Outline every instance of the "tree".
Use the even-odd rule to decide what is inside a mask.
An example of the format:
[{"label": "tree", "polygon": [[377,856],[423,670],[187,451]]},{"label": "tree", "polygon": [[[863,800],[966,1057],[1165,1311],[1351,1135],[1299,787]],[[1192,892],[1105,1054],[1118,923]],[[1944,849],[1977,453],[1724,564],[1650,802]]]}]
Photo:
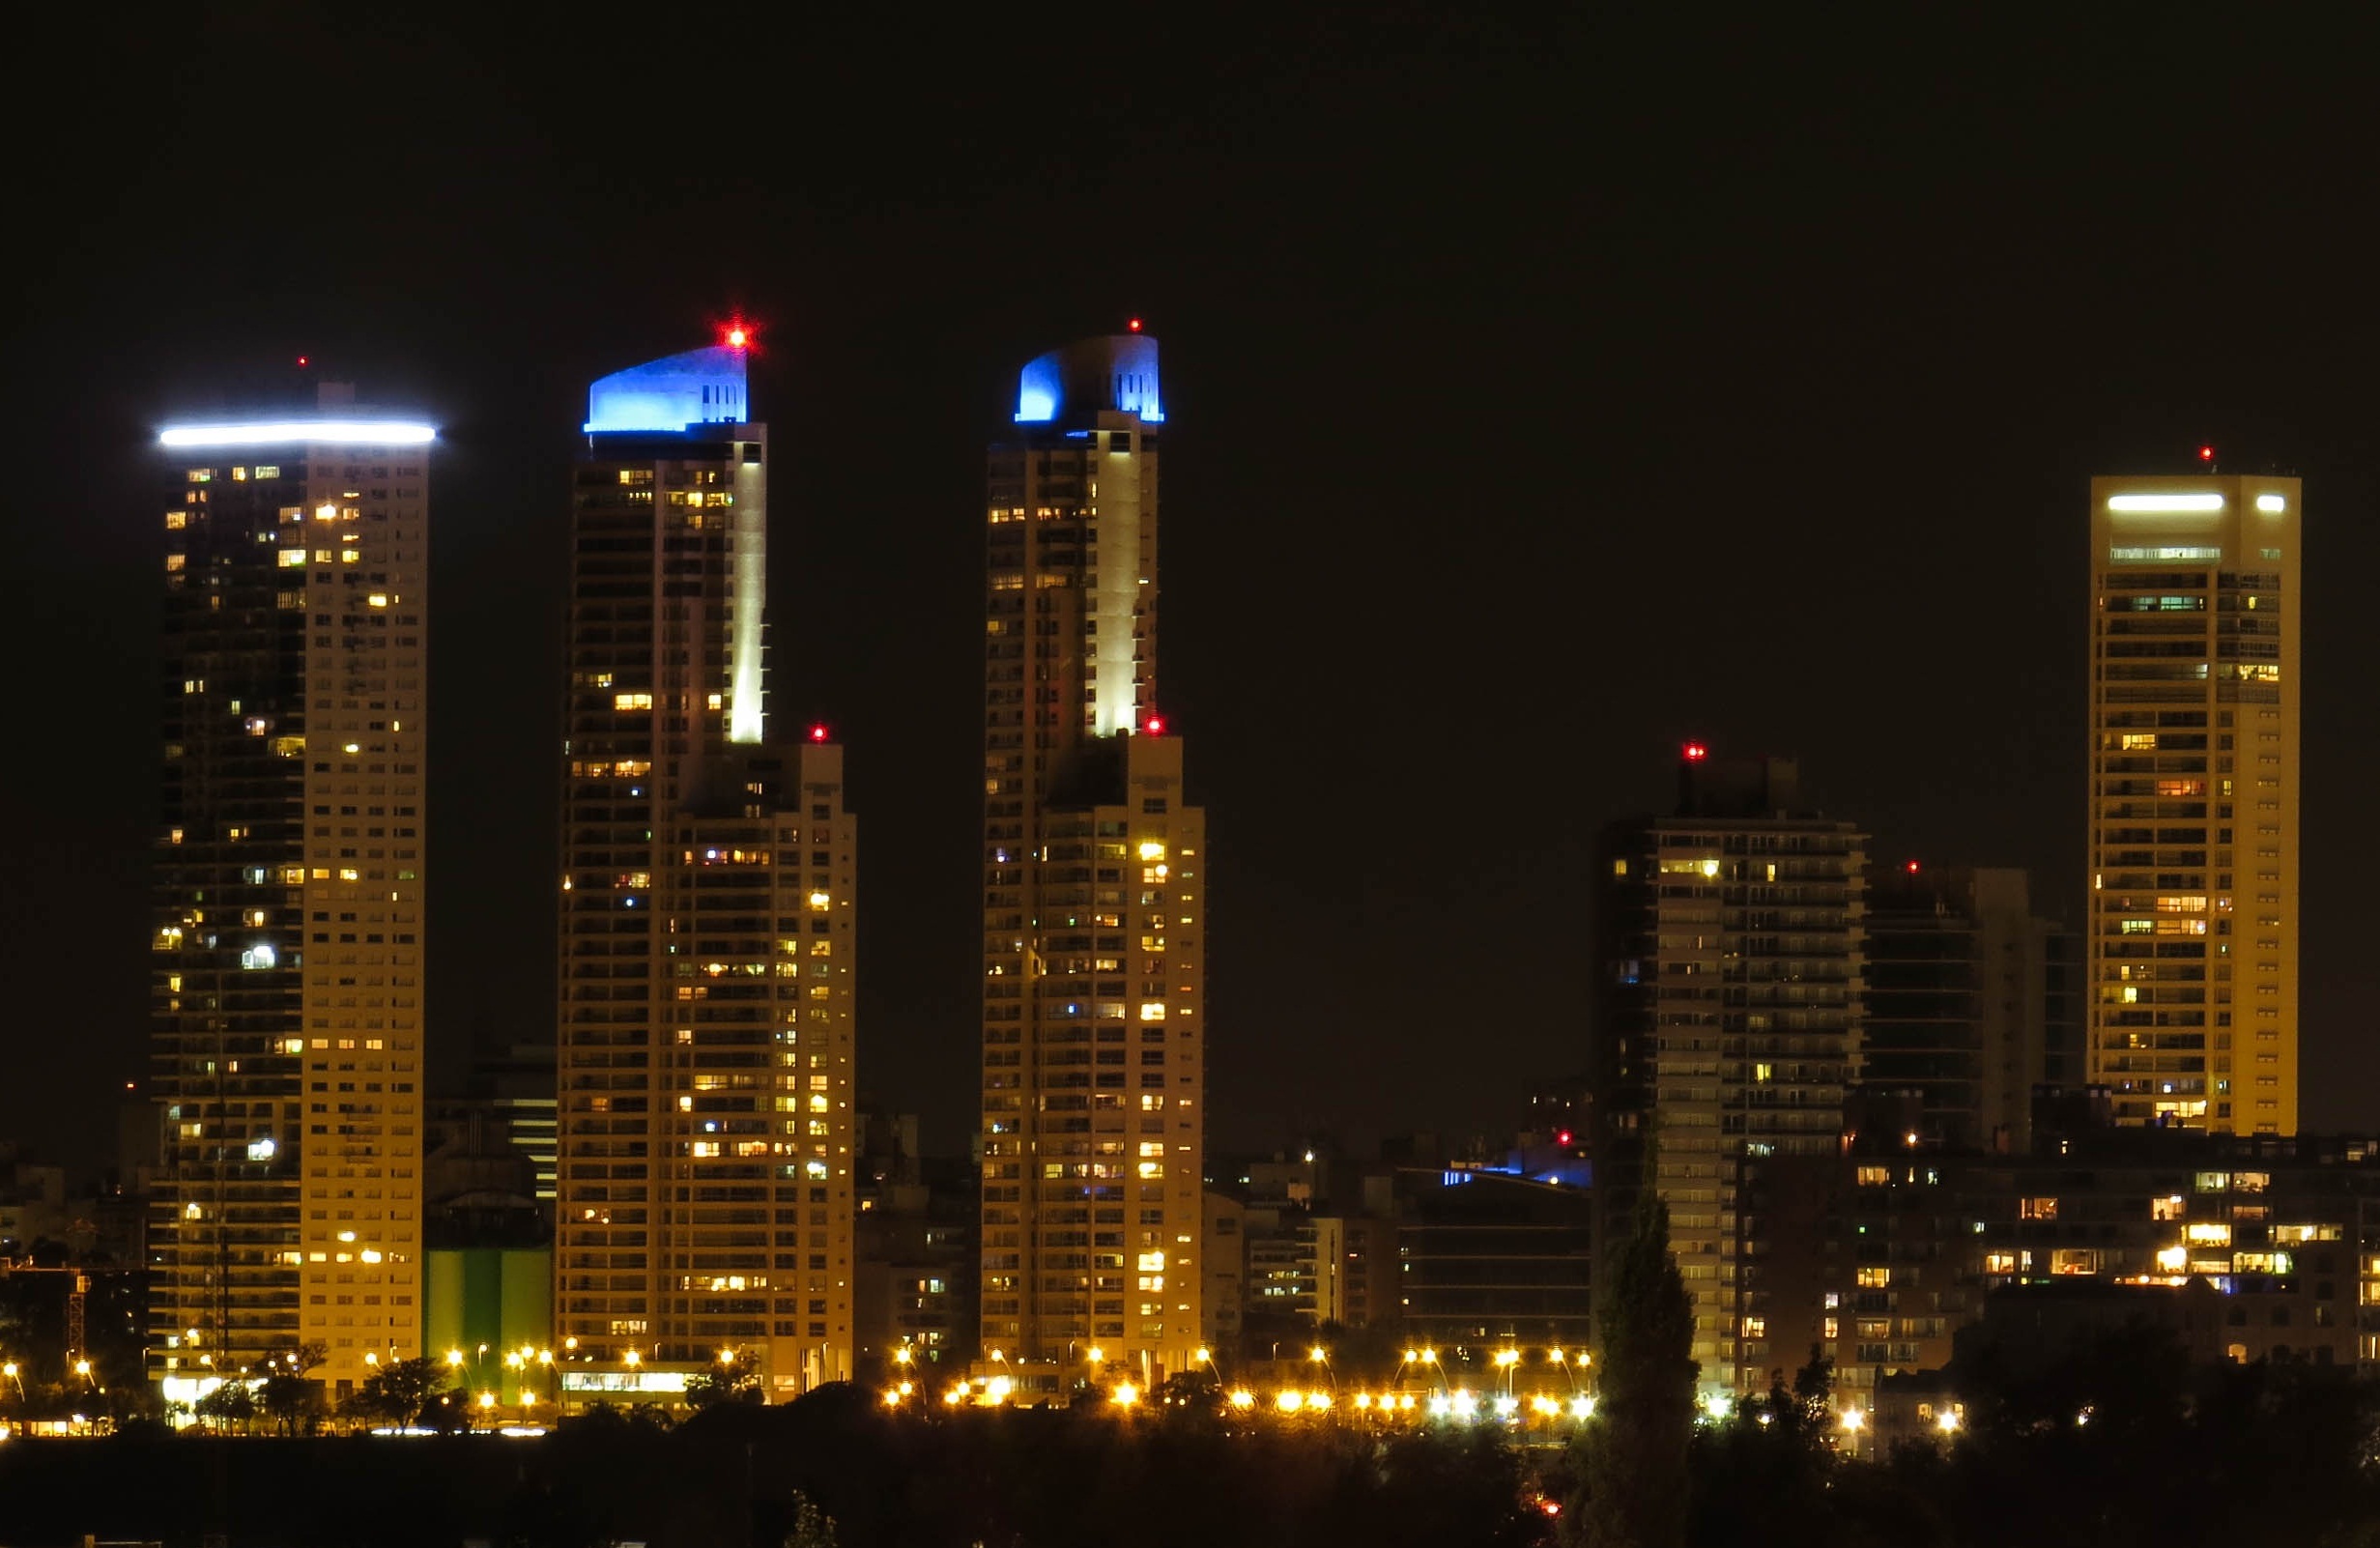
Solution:
[{"label": "tree", "polygon": [[1597,1420],[1584,1433],[1584,1501],[1567,1515],[1576,1538],[1588,1548],[1675,1548],[1683,1541],[1687,1512],[1687,1454],[1692,1436],[1697,1365],[1691,1357],[1692,1308],[1669,1243],[1669,1211],[1649,1184],[1638,1196],[1630,1237],[1616,1245],[1597,1311],[1601,1346]]},{"label": "tree", "polygon": [[783,1548],[837,1548],[838,1542],[834,1518],[823,1514],[815,1504],[799,1491],[795,1491],[792,1501],[794,1511],[793,1524],[783,1539]]},{"label": "tree", "polygon": [[734,1358],[704,1368],[687,1379],[686,1402],[699,1412],[720,1402],[759,1404],[763,1400],[758,1359],[738,1351]]},{"label": "tree", "polygon": [[270,1362],[272,1368],[256,1393],[259,1409],[285,1436],[294,1437],[310,1428],[321,1407],[320,1387],[305,1374],[323,1362],[326,1353],[322,1345],[304,1345]]},{"label": "tree", "polygon": [[238,1380],[226,1380],[210,1391],[197,1398],[193,1405],[193,1414],[215,1428],[224,1428],[234,1424],[244,1424],[254,1419],[257,1410],[253,1393],[245,1383]]},{"label": "tree", "polygon": [[450,1366],[431,1356],[383,1363],[367,1378],[342,1410],[350,1417],[406,1426],[415,1425],[432,1399],[449,1385]]}]

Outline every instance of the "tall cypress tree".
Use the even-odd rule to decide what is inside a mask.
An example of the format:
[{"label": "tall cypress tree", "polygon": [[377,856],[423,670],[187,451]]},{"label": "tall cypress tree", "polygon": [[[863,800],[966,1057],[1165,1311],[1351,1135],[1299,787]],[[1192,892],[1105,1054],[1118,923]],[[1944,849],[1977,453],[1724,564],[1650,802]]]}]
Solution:
[{"label": "tall cypress tree", "polygon": [[1597,1318],[1601,1343],[1597,1414],[1583,1436],[1585,1498],[1570,1515],[1575,1540],[1589,1548],[1679,1548],[1687,1522],[1687,1456],[1694,1418],[1697,1366],[1691,1356],[1693,1311],[1669,1243],[1669,1214],[1648,1178],[1638,1196],[1630,1237],[1600,1255]]}]

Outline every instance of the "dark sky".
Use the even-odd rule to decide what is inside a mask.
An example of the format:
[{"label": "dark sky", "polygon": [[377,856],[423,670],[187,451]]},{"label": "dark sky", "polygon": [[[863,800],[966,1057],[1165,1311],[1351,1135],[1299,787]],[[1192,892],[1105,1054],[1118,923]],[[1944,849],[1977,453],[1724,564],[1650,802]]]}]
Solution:
[{"label": "dark sky", "polygon": [[871,22],[806,9],[502,7],[434,21],[288,3],[91,15],[13,89],[12,256],[37,272],[9,307],[5,742],[0,758],[0,1133],[96,1155],[111,1093],[143,1072],[147,853],[157,764],[155,424],[305,353],[382,401],[422,404],[445,428],[434,481],[430,1004],[437,1059],[549,1027],[559,623],[568,456],[590,377],[699,343],[733,309],[764,327],[753,398],[773,433],[773,711],[838,727],[863,819],[862,1090],[961,1144],[974,1091],[982,444],[1005,423],[1018,363],[1136,314],[1164,341],[1168,405],[1161,693],[1211,813],[1212,1123],[1221,1145],[1507,1123],[1530,1082],[1584,1063],[1589,845],[1604,819],[1664,803],[1679,740],[1802,756],[1806,789],[1873,826],[1880,853],[2034,867],[2049,903],[2071,914],[2081,890],[2085,491],[2091,473],[2179,469],[2204,440],[2235,470],[2293,469],[2308,480],[2306,1116],[2309,1128],[2374,1127],[2374,839],[2354,793],[2373,763],[2373,429],[2375,139],[2359,39],[2222,32],[1833,31],[1798,7],[1684,26],[1540,6],[1525,23],[1458,19],[1455,7],[1111,10],[886,8]]}]

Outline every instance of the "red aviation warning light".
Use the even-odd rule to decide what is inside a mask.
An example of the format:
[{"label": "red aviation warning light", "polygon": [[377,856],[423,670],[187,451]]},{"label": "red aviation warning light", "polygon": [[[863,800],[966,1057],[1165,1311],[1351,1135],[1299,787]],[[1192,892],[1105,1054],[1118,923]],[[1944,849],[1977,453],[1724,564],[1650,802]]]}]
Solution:
[{"label": "red aviation warning light", "polygon": [[1163,733],[1165,729],[1165,721],[1161,715],[1153,713],[1145,718],[1142,729],[1145,734],[1160,735]]},{"label": "red aviation warning light", "polygon": [[1708,751],[1706,745],[1698,742],[1687,742],[1682,749],[1682,756],[1686,761],[1701,761],[1707,757]]},{"label": "red aviation warning light", "polygon": [[823,723],[812,724],[809,730],[809,740],[813,743],[826,743],[829,739],[829,728]]},{"label": "red aviation warning light", "polygon": [[1132,317],[1128,323],[1128,330],[1134,333],[1142,332],[1143,323],[1139,317]]},{"label": "red aviation warning light", "polygon": [[752,338],[752,331],[743,322],[737,321],[728,324],[723,331],[723,342],[730,348],[740,350],[749,348]]},{"label": "red aviation warning light", "polygon": [[1917,874],[1920,871],[1920,862],[1914,858],[1906,862],[1905,871],[1910,874]]},{"label": "red aviation warning light", "polygon": [[301,368],[306,368],[309,364],[309,357],[306,355],[300,355],[297,358],[297,365]]},{"label": "red aviation warning light", "polygon": [[2198,460],[2203,464],[2212,464],[2215,458],[2215,448],[2210,444],[2201,444],[2197,450]]}]

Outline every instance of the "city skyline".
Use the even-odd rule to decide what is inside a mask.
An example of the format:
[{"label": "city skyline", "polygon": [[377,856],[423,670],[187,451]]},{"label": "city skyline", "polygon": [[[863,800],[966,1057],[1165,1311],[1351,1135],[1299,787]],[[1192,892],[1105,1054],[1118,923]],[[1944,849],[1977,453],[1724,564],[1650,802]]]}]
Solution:
[{"label": "city skyline", "polygon": [[[2093,474],[2184,471],[2204,441],[2242,471],[2279,465],[2306,478],[2322,564],[2307,577],[2305,1125],[2365,1128],[2380,1074],[2360,1034],[2363,834],[2321,834],[2372,748],[2355,670],[2374,649],[2345,582],[2370,560],[2373,473],[2359,382],[2372,322],[2338,255],[2359,250],[2366,165],[2312,154],[2343,139],[2320,92],[2252,122],[2125,124],[2182,43],[2141,44],[2105,94],[2032,65],[2046,106],[2014,129],[1839,64],[1819,74],[1909,129],[1891,138],[1795,121],[1767,153],[1737,141],[1778,99],[1732,49],[1704,62],[1737,102],[1691,132],[1629,85],[1573,116],[1557,73],[1600,43],[1448,25],[1292,37],[1209,85],[1184,61],[1140,87],[1158,114],[1115,113],[1113,141],[1066,178],[1132,186],[1150,214],[1129,263],[1108,250],[949,256],[988,211],[1068,206],[1041,152],[948,165],[929,134],[850,153],[799,210],[759,213],[752,231],[655,284],[640,251],[557,264],[588,228],[542,189],[584,163],[550,135],[513,162],[459,169],[463,131],[440,124],[424,142],[450,179],[426,214],[263,292],[241,276],[267,248],[240,233],[166,261],[135,228],[103,215],[21,342],[67,377],[25,417],[30,508],[6,623],[17,660],[72,655],[77,671],[32,674],[30,714],[73,752],[13,762],[5,893],[26,1075],[0,1097],[0,1127],[72,1152],[97,1103],[137,1075],[146,1016],[129,963],[141,924],[156,646],[144,443],[224,361],[319,358],[322,373],[426,404],[447,427],[433,580],[442,606],[430,826],[454,916],[433,924],[432,1073],[541,1019],[543,852],[504,853],[503,833],[549,834],[563,492],[576,388],[609,363],[683,348],[738,306],[761,325],[756,378],[789,442],[776,591],[806,598],[777,643],[828,663],[792,715],[836,724],[865,810],[917,811],[916,836],[871,843],[867,890],[919,909],[899,940],[874,939],[861,1014],[880,1070],[916,1070],[917,1086],[866,1094],[925,1111],[941,1149],[972,1121],[974,988],[961,951],[977,878],[963,862],[973,650],[971,613],[978,446],[1006,417],[1011,362],[1138,313],[1166,337],[1186,448],[1170,494],[1168,711],[1198,746],[1192,786],[1216,814],[1219,1141],[1266,1144],[1301,1128],[1491,1127],[1519,1084],[1583,1063],[1585,1024],[1562,988],[1589,837],[1604,819],[1658,808],[1676,745],[1797,754],[1830,811],[1874,832],[1878,856],[2028,868],[2044,910],[2079,925],[2082,494]],[[1293,770],[1343,761],[1388,773],[1353,795],[1349,834],[1397,833],[1446,757],[1512,784],[1429,863],[1375,838],[1316,868]],[[1338,173],[1322,192],[1299,166],[1235,178],[1204,136],[1275,138]],[[2208,190],[2253,186],[2268,237],[2209,235]],[[434,35],[405,58],[486,94],[481,57]],[[1582,119],[1632,109],[1677,135],[1637,158]],[[1508,146],[1571,147],[1593,175],[1566,198]],[[1430,1030],[1476,1015],[1480,1058],[1435,1064]],[[1302,650],[1236,637],[1243,616],[1305,616]],[[184,132],[219,151],[252,144],[257,125],[201,115]],[[134,45],[120,91],[166,82],[163,43]],[[175,157],[152,143],[132,162],[135,188],[168,186]],[[552,105],[501,71],[500,100],[534,122]],[[918,168],[917,197],[875,208],[887,170]],[[1381,945],[1419,930],[1433,949],[1380,971]],[[309,187],[345,186],[322,152],[303,152]],[[341,50],[269,38],[265,63]],[[1317,428],[1279,421],[1304,393],[1328,410]],[[1467,631],[1457,649],[1425,639],[1433,617]],[[2251,65],[2246,90],[2280,100],[2282,82]],[[1314,972],[1268,949],[1307,938]],[[215,72],[263,69],[217,43]]]}]

